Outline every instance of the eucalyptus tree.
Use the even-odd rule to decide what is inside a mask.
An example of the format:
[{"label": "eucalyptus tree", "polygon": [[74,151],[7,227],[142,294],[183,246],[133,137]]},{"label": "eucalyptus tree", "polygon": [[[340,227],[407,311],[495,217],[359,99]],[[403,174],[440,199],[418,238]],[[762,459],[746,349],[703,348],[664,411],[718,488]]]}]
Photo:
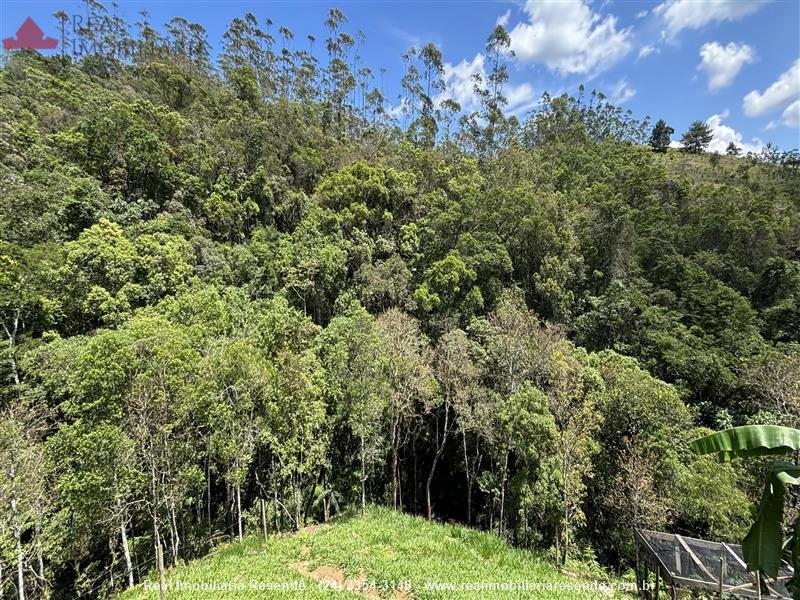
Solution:
[{"label": "eucalyptus tree", "polygon": [[[445,333],[440,339],[434,351],[433,360],[433,369],[439,385],[439,393],[432,395],[424,405],[425,413],[433,415],[435,426],[435,451],[426,481],[427,519],[431,520],[433,516],[433,506],[431,496],[431,488],[435,475],[437,466],[444,453],[447,442],[456,425],[456,420],[463,413],[468,420],[467,414],[480,394],[480,369],[473,357],[474,345],[462,330],[455,329]],[[471,518],[471,482],[468,480],[468,518]]]},{"label": "eucalyptus tree", "polygon": [[411,47],[402,56],[406,71],[401,79],[401,86],[404,92],[400,99],[400,107],[404,117],[407,136],[416,143],[425,147],[433,147],[437,141],[438,125],[441,113],[439,108],[444,99],[442,96],[446,88],[443,56],[438,46],[433,43],[429,43],[420,48]]},{"label": "eucalyptus tree", "polygon": [[173,562],[178,560],[181,550],[181,520],[185,501],[198,490],[201,475],[195,460],[200,445],[192,425],[196,380],[200,357],[191,340],[182,329],[160,319],[145,319],[131,321],[128,330],[134,341],[135,358],[128,367],[131,380],[126,400],[126,426],[135,442],[139,467],[149,480],[146,504],[152,523],[154,544],[161,544],[166,530],[168,536]]},{"label": "eucalyptus tree", "polygon": [[210,395],[207,425],[210,431],[210,444],[213,455],[224,465],[223,472],[225,480],[233,489],[236,518],[236,529],[239,539],[243,539],[242,487],[251,469],[255,454],[258,436],[258,412],[264,405],[269,385],[274,373],[272,365],[268,363],[262,352],[246,339],[223,340],[212,346],[204,360],[203,372],[210,387],[208,391]]},{"label": "eucalyptus tree", "polygon": [[328,61],[323,77],[323,86],[325,90],[325,99],[329,106],[331,112],[330,117],[335,125],[337,134],[342,133],[350,116],[347,104],[347,99],[356,85],[355,76],[351,71],[348,59],[348,55],[355,42],[352,36],[340,29],[347,21],[347,17],[340,9],[334,8],[329,10],[325,25],[328,31],[326,42]]},{"label": "eucalyptus tree", "polygon": [[318,60],[314,54],[313,46],[316,39],[313,35],[308,35],[307,38],[309,45],[308,50],[300,49],[295,52],[294,65],[294,95],[297,101],[304,104],[312,103],[318,100],[319,95],[318,82],[319,71]]},{"label": "eucalyptus tree", "polygon": [[[52,255],[52,248],[46,245],[32,248],[25,248],[10,244],[0,242],[0,333],[2,340],[0,355],[4,364],[0,368],[0,373],[4,372],[9,374],[12,385],[8,390],[19,396],[22,382],[19,366],[19,347],[25,340],[39,334],[46,328],[54,323],[57,306],[50,280],[57,265],[57,257]],[[0,391],[0,406],[2,406],[3,395]]]},{"label": "eucalyptus tree", "polygon": [[554,453],[559,475],[561,517],[558,522],[556,536],[556,554],[562,565],[566,560],[575,530],[585,522],[585,515],[582,510],[587,491],[587,481],[592,475],[592,457],[599,449],[595,434],[602,422],[602,416],[596,408],[597,395],[605,386],[600,374],[588,363],[588,356],[583,349],[575,349],[568,341],[564,341],[552,353],[547,375],[548,381],[546,392],[549,410],[555,423],[555,445]]},{"label": "eucalyptus tree", "polygon": [[[45,444],[46,459],[53,473],[52,495],[58,498],[58,508],[50,523],[62,558],[79,564],[87,548],[102,544],[115,556],[121,548],[124,564],[124,579],[130,587],[134,582],[133,554],[130,541],[134,533],[131,523],[145,490],[143,477],[136,460],[134,440],[126,429],[125,414],[129,380],[125,366],[135,361],[127,333],[104,331],[89,339],[79,337],[57,339],[26,356],[25,369],[32,387],[31,398],[42,405],[46,403],[57,406],[60,417],[57,427],[48,437]],[[64,531],[59,523],[70,523],[75,528]]]},{"label": "eucalyptus tree", "polygon": [[[36,597],[35,589],[43,589],[46,597],[49,583],[44,568],[43,545],[42,538],[45,520],[53,498],[49,493],[49,487],[52,483],[45,457],[43,441],[48,425],[41,410],[21,401],[0,410],[0,509],[0,533],[4,538],[0,543],[0,550],[10,547],[16,574],[16,589],[19,600],[25,600],[29,590],[32,597]],[[34,582],[26,581],[26,571],[33,573]],[[0,561],[4,561],[6,556],[1,556]],[[0,593],[3,586],[0,580]]]},{"label": "eucalyptus tree", "polygon": [[[248,337],[252,343],[261,350],[270,364],[263,392],[263,399],[256,413],[258,448],[266,454],[270,467],[264,478],[271,483],[276,512],[281,511],[287,515],[294,528],[300,528],[305,521],[315,488],[327,466],[327,455],[330,436],[330,428],[324,394],[325,373],[321,362],[315,351],[319,329],[309,318],[289,305],[285,298],[279,296],[261,305]],[[288,508],[283,495],[284,486],[289,492]]]},{"label": "eucalyptus tree", "polygon": [[263,415],[259,425],[259,442],[275,459],[277,480],[273,484],[287,483],[290,494],[290,511],[281,503],[291,519],[294,529],[299,529],[305,522],[316,484],[320,481],[325,466],[329,440],[329,430],[323,392],[324,372],[319,361],[312,350],[297,352],[285,348],[274,358],[274,368],[268,384]]},{"label": "eucalyptus tree", "polygon": [[467,138],[479,156],[485,157],[494,155],[508,143],[508,127],[513,120],[505,118],[504,110],[509,101],[503,92],[503,88],[508,79],[508,60],[514,56],[510,36],[502,25],[498,24],[486,39],[485,55],[489,68],[488,73],[475,75],[473,79],[473,91],[479,103],[478,111],[464,117],[462,122]]},{"label": "eucalyptus tree", "polygon": [[[535,371],[535,349],[532,345],[540,325],[537,316],[528,310],[519,294],[512,291],[506,291],[501,296],[495,309],[489,316],[490,329],[484,343],[490,361],[494,387],[501,396],[501,403],[518,393],[526,382],[533,378]],[[495,439],[500,480],[499,487],[500,505],[499,509],[498,532],[504,534],[506,517],[506,498],[509,473],[509,461],[511,457],[511,440],[500,424],[500,434]]]},{"label": "eucalyptus tree", "polygon": [[358,450],[360,497],[362,513],[367,504],[367,482],[376,464],[383,460],[386,454],[386,439],[382,425],[382,420],[388,407],[389,391],[385,359],[386,341],[377,329],[374,318],[358,302],[353,302],[330,322],[320,337],[320,353],[326,372],[326,388],[331,400],[331,408],[357,439]]},{"label": "eucalyptus tree", "polygon": [[390,492],[392,508],[396,510],[402,506],[401,490],[400,451],[407,442],[413,427],[419,416],[421,404],[430,399],[435,391],[436,383],[431,366],[431,353],[427,341],[420,330],[419,322],[409,315],[395,308],[391,308],[377,318],[377,328],[386,341],[384,360],[389,391],[389,400],[385,416],[391,454],[390,466],[391,472]]},{"label": "eucalyptus tree", "polygon": [[[257,72],[260,66],[265,64],[263,41],[266,37],[265,33],[259,29],[257,18],[249,11],[243,18],[239,17],[234,18],[223,35],[223,46],[219,61],[220,65],[227,76],[238,69],[249,68]],[[265,73],[266,78],[273,73]]]},{"label": "eucalyptus tree", "polygon": [[287,102],[292,96],[292,86],[295,73],[295,66],[294,62],[295,56],[291,49],[291,43],[294,37],[294,33],[285,26],[279,27],[279,33],[282,39],[282,45],[279,59],[280,67],[279,83],[281,97]]}]

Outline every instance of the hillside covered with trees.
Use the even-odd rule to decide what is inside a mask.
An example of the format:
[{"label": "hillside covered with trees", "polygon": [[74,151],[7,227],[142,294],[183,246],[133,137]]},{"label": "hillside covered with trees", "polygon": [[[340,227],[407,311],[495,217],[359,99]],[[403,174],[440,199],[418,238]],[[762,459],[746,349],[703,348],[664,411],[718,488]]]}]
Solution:
[{"label": "hillside covered with trees", "polygon": [[231,23],[220,57],[213,62],[202,26],[177,17],[161,28],[144,20],[132,27],[102,12],[91,35],[120,52],[72,59],[21,50],[7,56],[0,72],[0,586],[0,597],[107,598],[140,581],[153,568],[158,545],[168,565],[203,555],[218,542],[251,533],[289,531],[371,503],[485,529],[518,547],[549,550],[558,564],[577,557],[623,573],[633,562],[631,525],[736,541],[748,528],[761,482],[759,462],[722,464],[692,454],[686,444],[709,430],[755,422],[797,426],[800,415],[800,191],[796,155],[769,146],[758,156],[704,154],[704,133],[692,125],[682,152],[669,148],[671,127],[636,118],[594,92],[543,98],[538,108],[521,118],[504,114],[509,37],[500,25],[486,40],[487,76],[473,81],[481,108],[470,114],[446,96],[441,52],[433,43],[407,52],[399,110],[394,110],[361,55],[362,35],[348,33],[346,15],[330,10],[327,39],[301,44],[290,31],[247,15]]}]

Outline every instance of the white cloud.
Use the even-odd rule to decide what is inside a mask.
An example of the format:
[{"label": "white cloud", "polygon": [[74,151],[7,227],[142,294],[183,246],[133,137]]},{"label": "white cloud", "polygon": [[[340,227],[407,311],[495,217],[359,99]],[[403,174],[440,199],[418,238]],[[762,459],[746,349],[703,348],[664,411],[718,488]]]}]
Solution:
[{"label": "white cloud", "polygon": [[656,47],[651,45],[646,45],[641,47],[638,53],[637,60],[641,60],[642,59],[657,51]]},{"label": "white cloud", "polygon": [[403,118],[407,111],[409,107],[409,103],[406,97],[402,97],[398,104],[390,106],[387,110],[387,114],[390,118],[395,119],[399,119]]},{"label": "white cloud", "polygon": [[450,63],[444,63],[445,75],[444,75],[447,88],[447,95],[461,105],[464,110],[475,108],[476,100],[473,89],[474,83],[474,77],[477,73],[482,76],[485,74],[484,65],[484,56],[478,52],[472,61],[463,60],[455,66]]},{"label": "white cloud", "polygon": [[800,100],[796,100],[783,111],[782,120],[784,124],[790,127],[800,127]]},{"label": "white cloud", "polygon": [[505,28],[510,18],[511,12],[509,8],[505,13],[497,18],[496,25],[501,25]]},{"label": "white cloud", "polygon": [[716,22],[737,20],[757,11],[767,0],[710,0],[702,2],[697,0],[667,0],[653,9],[654,13],[663,18],[667,26],[664,37],[673,37],[683,29],[698,29],[709,23]]},{"label": "white cloud", "polygon": [[717,152],[724,153],[730,142],[734,142],[745,154],[750,151],[758,153],[764,144],[760,139],[754,138],[751,143],[743,142],[742,135],[729,126],[722,124],[723,120],[727,119],[729,113],[726,109],[721,115],[715,114],[708,118],[706,122],[711,129],[713,138],[708,148],[708,152]]},{"label": "white cloud", "polygon": [[752,117],[778,110],[800,97],[800,59],[797,59],[789,69],[780,75],[778,79],[762,93],[755,90],[748,93],[744,98],[743,106],[745,114]]},{"label": "white cloud", "polygon": [[[484,54],[478,53],[471,61],[463,60],[455,66],[450,63],[444,63],[446,88],[446,95],[460,104],[465,111],[475,110],[478,106],[478,100],[474,93],[475,76],[478,75],[486,81],[485,62]],[[507,100],[506,111],[510,113],[517,113],[531,107],[537,100],[533,87],[529,83],[525,82],[517,85],[505,85],[503,91]]]},{"label": "white cloud", "polygon": [[636,18],[639,19],[646,17],[648,14],[648,10],[642,10],[636,14]]},{"label": "white cloud", "polygon": [[538,101],[533,88],[529,83],[525,82],[515,86],[509,86],[505,93],[508,101],[507,110],[512,113],[518,113],[528,109]]},{"label": "white cloud", "polygon": [[752,48],[746,44],[738,45],[732,42],[724,46],[716,42],[711,42],[703,45],[700,49],[701,62],[697,67],[708,75],[708,89],[714,91],[727,86],[731,84],[743,66],[754,61],[755,54]]},{"label": "white cloud", "polygon": [[525,63],[541,63],[551,70],[566,74],[594,74],[610,66],[627,54],[631,47],[631,29],[617,29],[617,19],[614,15],[603,16],[592,11],[588,4],[581,0],[572,0],[564,2],[528,0],[524,9],[528,16],[528,21],[519,23],[510,31],[511,47],[519,61]]},{"label": "white cloud", "polygon": [[630,87],[626,79],[624,78],[620,80],[611,88],[609,96],[612,103],[616,105],[620,105],[633,98],[636,94],[636,89]]}]

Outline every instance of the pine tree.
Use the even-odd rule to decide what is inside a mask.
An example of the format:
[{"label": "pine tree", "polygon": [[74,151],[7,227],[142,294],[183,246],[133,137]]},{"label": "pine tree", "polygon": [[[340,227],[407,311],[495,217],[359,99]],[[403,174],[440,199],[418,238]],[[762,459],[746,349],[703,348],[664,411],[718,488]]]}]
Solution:
[{"label": "pine tree", "polygon": [[653,128],[649,142],[654,151],[665,153],[669,146],[671,140],[670,136],[674,133],[674,129],[666,124],[666,123],[663,119],[659,119]]},{"label": "pine tree", "polygon": [[739,156],[741,153],[741,149],[734,143],[736,142],[731,141],[727,147],[726,150],[726,154],[730,156]]},{"label": "pine tree", "polygon": [[701,121],[694,121],[683,135],[681,141],[683,148],[686,152],[698,154],[704,152],[712,140],[713,135],[709,126]]}]

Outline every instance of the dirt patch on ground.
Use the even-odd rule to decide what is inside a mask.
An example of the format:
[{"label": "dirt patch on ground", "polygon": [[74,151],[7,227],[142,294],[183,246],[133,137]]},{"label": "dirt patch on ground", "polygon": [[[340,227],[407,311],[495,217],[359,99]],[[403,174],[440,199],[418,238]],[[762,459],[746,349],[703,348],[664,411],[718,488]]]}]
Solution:
[{"label": "dirt patch on ground", "polygon": [[305,527],[301,528],[298,532],[299,533],[315,534],[322,530],[330,528],[330,524],[316,524]]},{"label": "dirt patch on ground", "polygon": [[413,596],[410,591],[395,592],[388,596],[384,596],[376,589],[368,584],[366,576],[361,576],[355,579],[348,578],[340,568],[334,566],[322,565],[312,570],[307,561],[301,561],[293,565],[300,574],[319,582],[323,585],[332,589],[349,591],[360,594],[369,600],[383,600],[387,597],[391,600],[412,600]]},{"label": "dirt patch on ground", "polygon": [[280,539],[289,536],[296,536],[302,534],[309,534],[313,535],[323,530],[330,528],[331,524],[323,523],[321,524],[317,524],[304,527],[296,531],[285,531],[277,533],[276,537]]}]

